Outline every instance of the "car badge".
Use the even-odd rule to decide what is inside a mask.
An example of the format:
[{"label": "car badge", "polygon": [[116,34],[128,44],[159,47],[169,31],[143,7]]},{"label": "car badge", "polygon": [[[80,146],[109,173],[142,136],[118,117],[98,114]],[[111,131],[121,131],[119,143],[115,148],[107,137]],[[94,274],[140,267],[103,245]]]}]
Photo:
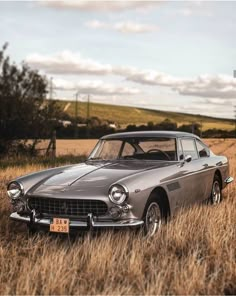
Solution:
[{"label": "car badge", "polygon": [[68,211],[67,203],[65,202],[64,201],[61,207],[61,209],[65,211],[66,214]]}]

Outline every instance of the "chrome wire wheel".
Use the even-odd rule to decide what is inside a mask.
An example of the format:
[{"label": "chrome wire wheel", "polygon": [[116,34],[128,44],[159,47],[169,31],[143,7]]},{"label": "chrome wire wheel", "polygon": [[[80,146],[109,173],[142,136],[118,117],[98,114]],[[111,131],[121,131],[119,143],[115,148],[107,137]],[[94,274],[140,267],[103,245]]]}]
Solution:
[{"label": "chrome wire wheel", "polygon": [[218,180],[214,180],[212,188],[211,200],[213,205],[219,204],[221,201],[221,188],[220,184]]},{"label": "chrome wire wheel", "polygon": [[154,235],[160,227],[161,225],[161,213],[159,205],[155,202],[153,202],[148,206],[145,218],[145,221],[146,235],[149,236],[149,237]]}]

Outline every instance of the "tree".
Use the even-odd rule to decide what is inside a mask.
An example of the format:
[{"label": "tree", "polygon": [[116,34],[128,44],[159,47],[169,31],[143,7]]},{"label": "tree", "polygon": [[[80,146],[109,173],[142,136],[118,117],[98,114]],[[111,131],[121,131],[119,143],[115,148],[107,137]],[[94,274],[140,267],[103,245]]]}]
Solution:
[{"label": "tree", "polygon": [[200,136],[201,132],[200,127],[201,129],[201,125],[197,123],[192,123],[194,124],[184,124],[180,126],[179,126],[178,130],[183,132],[187,132],[192,133],[192,132],[197,135]]},{"label": "tree", "polygon": [[55,126],[57,117],[60,112],[54,102],[46,100],[48,82],[46,78],[38,73],[38,71],[32,70],[28,65],[23,62],[18,66],[10,60],[9,56],[6,56],[7,43],[5,44],[0,52],[0,154],[7,153],[14,143],[19,143],[19,139],[29,139],[29,138],[37,140],[43,138],[47,138]]},{"label": "tree", "polygon": [[166,119],[159,124],[157,126],[158,129],[161,130],[168,130],[175,131],[177,129],[177,125],[176,122],[173,122],[167,118],[168,119]]}]

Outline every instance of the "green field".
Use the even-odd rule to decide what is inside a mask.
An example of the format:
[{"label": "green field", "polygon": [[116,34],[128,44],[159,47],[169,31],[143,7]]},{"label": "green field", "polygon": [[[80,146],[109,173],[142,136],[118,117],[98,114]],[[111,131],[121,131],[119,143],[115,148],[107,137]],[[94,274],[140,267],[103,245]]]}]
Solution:
[{"label": "green field", "polygon": [[[194,115],[183,113],[178,113],[166,111],[151,110],[142,108],[123,106],[95,103],[90,103],[90,117],[94,116],[99,118],[102,120],[108,120],[115,123],[120,125],[123,128],[130,124],[140,125],[143,124],[147,124],[148,122],[159,123],[166,119],[166,118],[177,123],[178,126],[184,124],[197,123],[202,124],[202,129],[205,130],[214,128],[219,129],[230,130],[234,129],[234,120],[229,120],[223,119],[204,116],[198,115]],[[75,102],[63,101],[56,102],[61,106],[63,110],[66,108],[66,112],[73,117],[75,114]],[[87,114],[87,102],[78,102],[78,116],[86,118]]]}]

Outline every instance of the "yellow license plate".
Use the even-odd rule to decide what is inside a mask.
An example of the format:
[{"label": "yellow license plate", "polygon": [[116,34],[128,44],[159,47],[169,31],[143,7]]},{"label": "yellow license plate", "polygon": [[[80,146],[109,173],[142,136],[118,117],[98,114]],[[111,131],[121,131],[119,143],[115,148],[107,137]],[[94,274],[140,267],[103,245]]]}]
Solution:
[{"label": "yellow license plate", "polygon": [[57,218],[53,218],[53,222],[54,223],[50,224],[50,232],[68,233],[69,233],[69,219]]}]

